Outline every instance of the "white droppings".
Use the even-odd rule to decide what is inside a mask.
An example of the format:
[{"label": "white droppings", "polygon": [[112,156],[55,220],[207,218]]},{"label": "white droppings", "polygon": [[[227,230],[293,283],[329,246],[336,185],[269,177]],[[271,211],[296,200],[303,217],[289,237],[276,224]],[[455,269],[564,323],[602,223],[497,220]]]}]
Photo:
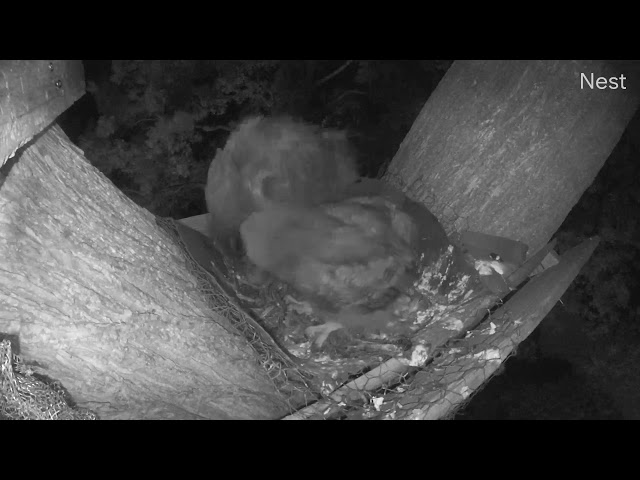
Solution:
[{"label": "white droppings", "polygon": [[444,329],[451,330],[459,331],[463,329],[464,325],[464,324],[461,320],[452,318],[442,323],[442,326]]},{"label": "white droppings", "polygon": [[432,317],[429,315],[429,311],[418,311],[416,315],[416,319],[415,324],[420,324],[424,323],[429,319]]},{"label": "white droppings", "polygon": [[470,279],[470,275],[464,275],[457,283],[456,288],[452,290],[448,293],[447,298],[450,301],[452,301],[460,296],[464,292]]},{"label": "white droppings", "polygon": [[463,399],[467,399],[470,396],[471,392],[470,388],[467,386],[465,386],[461,389],[460,394],[462,395]]},{"label": "white droppings", "polygon": [[494,272],[504,276],[505,270],[505,265],[501,262],[494,260],[475,260],[474,267],[478,272],[482,276],[486,276],[493,275]]},{"label": "white droppings", "polygon": [[298,358],[305,358],[309,356],[311,347],[311,341],[309,341],[299,344],[287,345],[287,348],[291,354]]},{"label": "white droppings", "polygon": [[419,367],[424,365],[428,359],[429,355],[428,349],[423,345],[417,345],[414,349],[412,353],[411,358],[409,365],[413,367]]},{"label": "white droppings", "polygon": [[495,360],[499,360],[501,359],[500,352],[498,349],[488,349],[477,353],[473,355],[474,358],[487,361]]}]

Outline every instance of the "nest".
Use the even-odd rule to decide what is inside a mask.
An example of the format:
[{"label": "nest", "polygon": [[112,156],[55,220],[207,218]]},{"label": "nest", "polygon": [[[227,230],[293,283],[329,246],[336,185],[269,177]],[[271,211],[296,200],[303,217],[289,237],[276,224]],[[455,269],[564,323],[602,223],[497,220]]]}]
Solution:
[{"label": "nest", "polygon": [[[464,305],[490,293],[480,285],[477,273],[461,253],[452,246],[444,249],[435,260],[430,259],[428,268],[424,268],[413,289],[414,295],[397,299],[393,306],[401,320],[397,331],[383,333],[364,329],[340,329],[330,333],[320,349],[308,337],[308,329],[323,323],[310,304],[297,297],[291,288],[273,278],[258,278],[248,265],[225,257],[201,234],[177,222],[163,220],[162,224],[176,235],[192,260],[192,269],[202,280],[202,291],[210,296],[212,308],[225,316],[249,341],[261,363],[289,405],[294,416],[310,409],[315,417],[327,416],[321,412],[367,418],[378,412],[376,400],[382,394],[402,392],[418,369],[437,354],[436,350],[424,347],[424,332]],[[452,337],[459,333],[451,329],[447,336]]]},{"label": "nest", "polygon": [[60,383],[45,378],[34,373],[19,355],[14,354],[11,342],[6,339],[0,342],[0,362],[1,366],[0,379],[0,418],[14,420],[94,420],[98,417],[91,411],[75,407],[67,392]]}]

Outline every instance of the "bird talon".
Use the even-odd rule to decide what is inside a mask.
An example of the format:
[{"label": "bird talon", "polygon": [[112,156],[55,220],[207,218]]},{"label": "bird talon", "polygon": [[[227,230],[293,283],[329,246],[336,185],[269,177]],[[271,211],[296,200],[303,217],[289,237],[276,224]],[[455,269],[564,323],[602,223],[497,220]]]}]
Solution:
[{"label": "bird talon", "polygon": [[321,348],[331,332],[344,328],[344,327],[341,323],[329,321],[321,325],[313,326],[308,327],[305,332],[308,338],[313,339],[313,343],[317,348]]}]

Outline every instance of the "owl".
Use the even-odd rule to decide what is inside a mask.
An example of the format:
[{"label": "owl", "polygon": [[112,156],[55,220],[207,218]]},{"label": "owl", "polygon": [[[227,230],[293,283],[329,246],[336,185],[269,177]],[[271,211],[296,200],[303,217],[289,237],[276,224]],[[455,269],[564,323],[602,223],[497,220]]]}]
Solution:
[{"label": "owl", "polygon": [[283,117],[257,117],[246,118],[230,135],[224,149],[218,151],[209,168],[205,194],[209,217],[209,233],[227,253],[239,251],[239,227],[252,214],[273,205],[313,206],[339,198],[346,187],[357,179],[357,169],[354,155],[343,132],[325,129]]}]

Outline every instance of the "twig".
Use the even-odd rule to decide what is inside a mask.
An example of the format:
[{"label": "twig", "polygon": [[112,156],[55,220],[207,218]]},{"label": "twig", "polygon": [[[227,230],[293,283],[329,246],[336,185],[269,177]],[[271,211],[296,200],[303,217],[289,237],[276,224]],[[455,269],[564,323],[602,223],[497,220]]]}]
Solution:
[{"label": "twig", "polygon": [[315,86],[318,87],[337,75],[347,68],[354,60],[349,60],[340,67],[334,71],[317,82],[316,82]]},{"label": "twig", "polygon": [[175,184],[164,187],[160,190],[165,191],[171,189],[184,188],[182,187],[192,186],[195,188],[202,188],[206,185],[205,184],[201,182],[184,182],[186,183]]},{"label": "twig", "polygon": [[344,92],[335,99],[330,102],[332,104],[339,102],[341,99],[348,95],[353,94],[363,95],[367,95],[367,92],[359,90],[349,90]]},{"label": "twig", "polygon": [[221,125],[219,126],[215,126],[211,127],[207,126],[201,126],[195,127],[203,131],[207,132],[211,132],[219,130],[228,131],[226,132],[231,132],[232,128],[228,126]]}]

